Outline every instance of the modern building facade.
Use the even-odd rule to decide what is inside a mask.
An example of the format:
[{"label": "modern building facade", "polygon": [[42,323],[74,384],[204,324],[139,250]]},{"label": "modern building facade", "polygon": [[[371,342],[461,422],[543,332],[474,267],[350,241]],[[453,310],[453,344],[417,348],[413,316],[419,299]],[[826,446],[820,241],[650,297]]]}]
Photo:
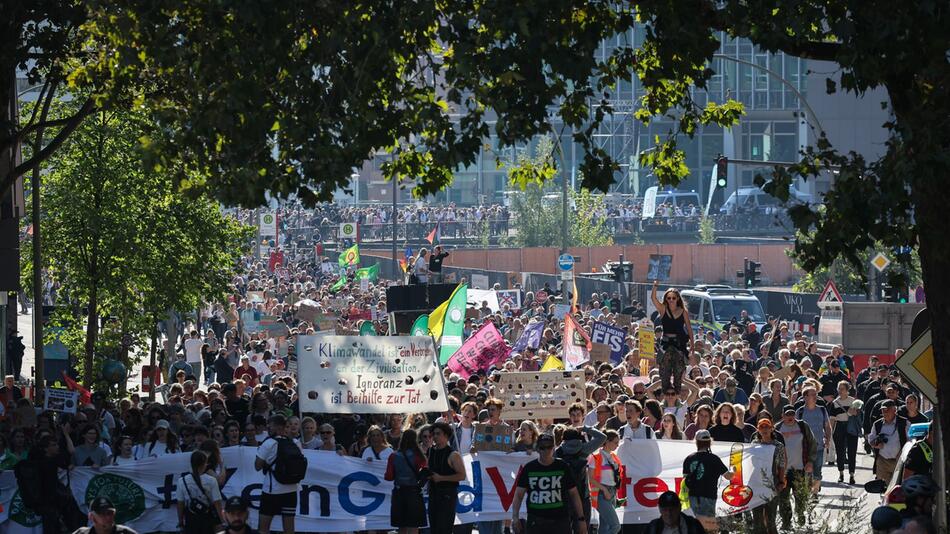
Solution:
[{"label": "modern building facade", "polygon": [[[808,61],[783,54],[770,54],[754,47],[748,39],[732,39],[723,33],[719,36],[722,44],[711,65],[715,72],[706,90],[696,90],[694,97],[700,107],[710,100],[721,102],[733,97],[745,105],[745,113],[739,124],[729,129],[713,126],[701,128],[693,138],[683,136],[677,141],[685,153],[690,174],[678,188],[697,192],[705,202],[709,191],[711,173],[717,156],[721,154],[731,159],[786,162],[795,161],[802,147],[815,142],[822,128],[836,147],[845,152],[852,150],[873,158],[881,153],[888,132],[881,126],[889,116],[879,103],[887,97],[881,92],[872,92],[861,98],[848,94],[827,95],[825,79],[837,77],[835,65]],[[612,191],[639,196],[657,182],[647,169],[639,169],[637,154],[654,146],[656,137],[664,138],[674,125],[660,119],[646,126],[632,117],[643,90],[636,76],[614,88],[612,103],[615,112],[596,135],[596,142],[615,158],[621,168]],[[498,167],[496,159],[511,164],[526,147],[500,147],[496,138],[485,140],[476,164],[458,169],[453,184],[435,197],[435,201],[465,204],[501,202],[508,187],[506,169]],[[392,202],[392,188],[383,179],[378,167],[386,156],[379,156],[365,165],[358,180],[362,201]],[[755,174],[770,172],[767,166],[729,164],[729,195],[737,187],[752,186]],[[605,59],[615,47],[630,43],[641,45],[645,31],[639,27],[604,42],[598,54]],[[576,172],[583,157],[581,149],[565,134],[564,145],[567,149],[568,178],[576,182]],[[831,175],[818,180],[798,183],[799,189],[812,195],[829,190]],[[723,190],[714,193],[714,204],[724,201]],[[408,190],[399,194],[399,202],[410,201]]]}]

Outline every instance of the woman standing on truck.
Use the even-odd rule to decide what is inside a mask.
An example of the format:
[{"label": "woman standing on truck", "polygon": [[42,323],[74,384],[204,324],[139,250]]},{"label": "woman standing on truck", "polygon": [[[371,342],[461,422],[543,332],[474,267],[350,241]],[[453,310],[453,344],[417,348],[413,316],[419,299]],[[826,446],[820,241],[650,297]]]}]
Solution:
[{"label": "woman standing on truck", "polygon": [[664,294],[662,303],[657,297],[658,280],[654,280],[651,297],[659,317],[658,321],[662,326],[661,350],[657,357],[657,361],[660,371],[660,378],[663,390],[672,389],[680,391],[684,372],[686,368],[687,356],[693,344],[693,333],[688,312],[678,290],[673,288],[667,289]]}]

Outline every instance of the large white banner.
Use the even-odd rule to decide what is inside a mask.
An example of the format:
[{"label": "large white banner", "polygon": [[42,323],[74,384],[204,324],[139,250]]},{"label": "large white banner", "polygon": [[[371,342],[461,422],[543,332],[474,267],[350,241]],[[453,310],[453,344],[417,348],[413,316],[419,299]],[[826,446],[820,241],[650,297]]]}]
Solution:
[{"label": "large white banner", "polygon": [[328,413],[404,413],[441,412],[449,409],[443,378],[432,339],[426,336],[298,336],[297,344],[299,401],[301,412]]},{"label": "large white banner", "polygon": [[[298,495],[297,532],[341,532],[390,528],[391,483],[384,480],[385,462],[338,456],[335,452],[306,450],[309,468]],[[87,502],[101,495],[108,496],[117,507],[117,521],[140,532],[177,531],[176,490],[183,473],[188,473],[190,452],[142,460],[133,465],[98,468],[77,467],[70,472],[71,490],[85,512]],[[619,510],[623,523],[643,523],[658,517],[656,502],[660,494],[668,489],[676,491],[681,481],[683,460],[696,449],[692,442],[632,440],[623,442],[618,452],[627,469],[624,483],[628,498],[626,506]],[[509,519],[518,474],[524,464],[537,456],[525,453],[483,452],[463,455],[467,475],[459,486],[458,523]],[[253,467],[256,449],[251,447],[232,447],[221,450],[228,478],[222,490],[223,496],[243,495],[251,504],[251,525],[257,525],[257,512],[265,477]],[[717,508],[718,515],[736,513],[763,504],[771,495],[766,474],[770,472],[773,448],[769,446],[745,446],[741,453],[746,492],[733,492],[728,495],[749,495],[749,501],[743,506],[729,506],[721,498]],[[0,532],[41,532],[40,519],[22,506],[13,471],[0,472]],[[712,450],[729,465],[731,450],[729,445],[716,445]],[[728,487],[724,480],[720,485],[720,494]]]},{"label": "large white banner", "polygon": [[[624,466],[628,485],[626,489],[628,499],[626,507],[619,509],[618,514],[622,523],[645,523],[660,516],[656,507],[659,495],[668,490],[679,493],[681,483],[683,479],[683,466],[685,458],[697,450],[693,441],[623,439],[617,453]],[[774,485],[771,474],[774,445],[725,444],[713,444],[712,452],[721,458],[727,467],[740,466],[741,480],[726,481],[720,477],[717,493],[718,497],[716,508],[718,517],[746,511],[766,503],[772,497]]]}]

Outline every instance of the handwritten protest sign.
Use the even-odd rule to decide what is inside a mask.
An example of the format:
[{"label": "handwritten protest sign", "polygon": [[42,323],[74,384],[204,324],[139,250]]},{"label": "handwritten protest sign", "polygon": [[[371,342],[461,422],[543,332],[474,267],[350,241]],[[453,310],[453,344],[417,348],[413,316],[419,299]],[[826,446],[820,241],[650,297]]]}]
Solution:
[{"label": "handwritten protest sign", "polygon": [[286,336],[288,333],[288,327],[278,316],[270,315],[263,315],[259,323],[259,329],[265,331],[270,335],[275,337]]},{"label": "handwritten protest sign", "polygon": [[526,372],[502,373],[496,387],[497,397],[504,402],[502,417],[506,419],[547,418],[567,418],[569,405],[586,398],[585,386],[583,370],[561,372]]},{"label": "handwritten protest sign", "polygon": [[513,431],[511,426],[505,423],[501,423],[497,425],[491,425],[487,423],[475,423],[474,427],[472,443],[472,451],[476,452],[489,451],[510,451],[513,446]]},{"label": "handwritten protest sign", "polygon": [[45,393],[44,410],[75,414],[77,410],[79,392],[60,388],[46,388]]},{"label": "handwritten protest sign", "polygon": [[616,314],[616,320],[617,324],[622,327],[630,327],[633,323],[633,318],[631,315],[623,314]]},{"label": "handwritten protest sign", "polygon": [[507,304],[512,311],[520,310],[521,306],[521,294],[520,290],[500,290],[496,292],[499,305],[502,309]]},{"label": "handwritten protest sign", "polygon": [[615,362],[620,362],[626,351],[625,339],[627,334],[626,330],[602,321],[595,321],[592,328],[591,341],[596,344],[602,343],[608,346],[610,350],[610,359]]},{"label": "handwritten protest sign", "polygon": [[440,412],[448,409],[447,396],[434,345],[430,337],[388,336],[298,336],[296,350],[298,357],[298,380],[300,411],[305,412],[328,413],[391,413]]},{"label": "handwritten protest sign", "polygon": [[640,358],[651,360],[655,360],[656,356],[655,347],[655,329],[653,324],[651,321],[644,319],[637,324],[639,325],[638,332],[639,352]]},{"label": "handwritten protest sign", "polygon": [[590,352],[590,361],[599,363],[604,362],[609,362],[611,358],[611,350],[609,346],[603,343],[593,342]]},{"label": "handwritten protest sign", "polygon": [[503,338],[492,322],[488,322],[467,339],[460,348],[447,362],[447,367],[466,379],[479,371],[487,370],[490,366],[499,364],[506,359],[510,351]]}]

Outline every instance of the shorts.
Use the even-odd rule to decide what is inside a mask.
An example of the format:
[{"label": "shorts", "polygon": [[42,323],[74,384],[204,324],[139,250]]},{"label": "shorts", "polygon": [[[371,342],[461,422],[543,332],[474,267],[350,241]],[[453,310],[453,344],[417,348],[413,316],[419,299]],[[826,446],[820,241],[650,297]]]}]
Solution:
[{"label": "shorts", "polygon": [[298,493],[295,491],[282,494],[276,494],[262,493],[261,498],[260,515],[269,516],[295,516],[297,513]]}]

